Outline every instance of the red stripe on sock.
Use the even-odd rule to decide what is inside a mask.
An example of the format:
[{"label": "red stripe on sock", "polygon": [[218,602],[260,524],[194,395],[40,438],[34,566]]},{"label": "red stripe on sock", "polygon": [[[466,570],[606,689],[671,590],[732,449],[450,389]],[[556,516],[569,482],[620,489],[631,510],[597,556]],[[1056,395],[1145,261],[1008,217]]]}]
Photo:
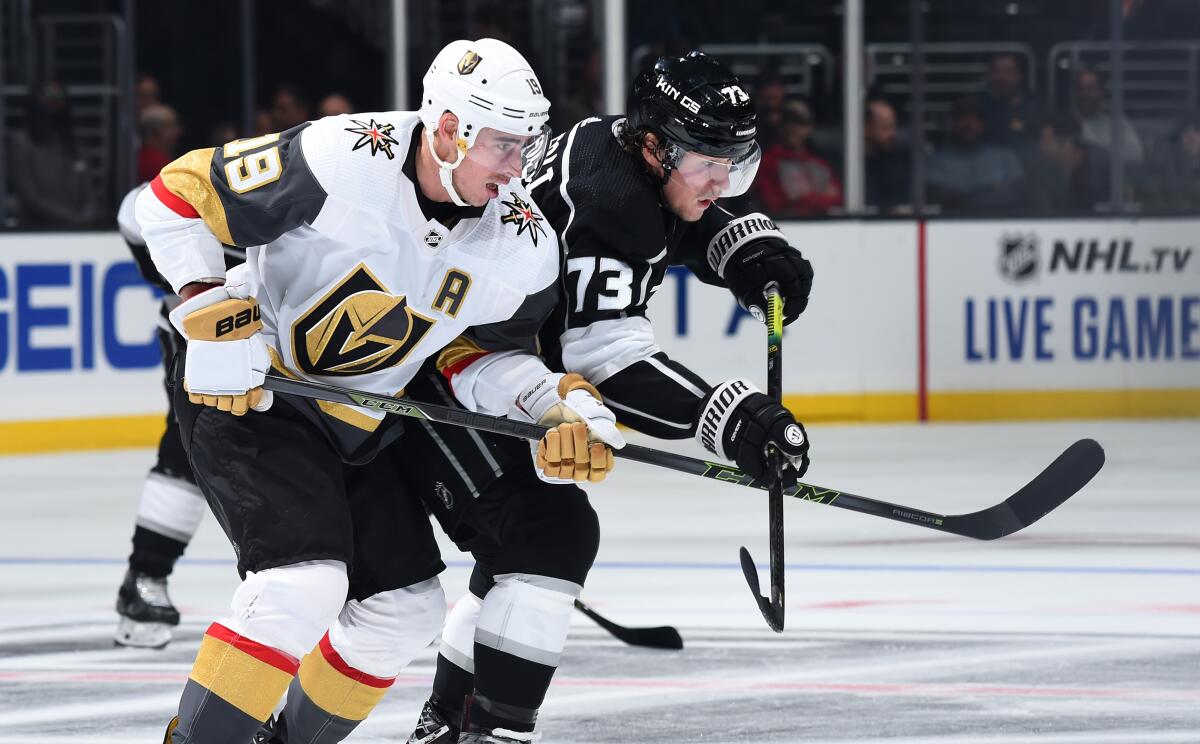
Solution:
[{"label": "red stripe on sock", "polygon": [[343,675],[355,681],[374,688],[385,689],[393,685],[395,679],[375,677],[352,667],[344,661],[332,646],[327,632],[319,642],[319,648],[323,657],[330,666]]},{"label": "red stripe on sock", "polygon": [[179,215],[186,218],[198,218],[199,214],[193,206],[169,190],[162,181],[160,176],[156,176],[150,183],[151,189],[160,202]]},{"label": "red stripe on sock", "polygon": [[277,649],[260,643],[241,635],[223,625],[214,622],[206,631],[206,635],[230,645],[242,652],[279,670],[291,675],[295,675],[299,667],[299,661],[287,654]]}]

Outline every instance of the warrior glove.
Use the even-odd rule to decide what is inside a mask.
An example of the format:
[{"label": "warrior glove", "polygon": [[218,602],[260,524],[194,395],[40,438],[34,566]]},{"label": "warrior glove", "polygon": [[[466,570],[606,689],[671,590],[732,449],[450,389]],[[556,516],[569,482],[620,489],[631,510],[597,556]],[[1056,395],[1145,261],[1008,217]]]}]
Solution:
[{"label": "warrior glove", "polygon": [[205,291],[181,303],[170,314],[171,322],[187,340],[184,386],[192,403],[208,405],[241,417],[251,408],[257,411],[266,411],[272,403],[272,393],[262,388],[270,360],[261,332],[263,328],[258,301],[248,295],[243,284],[218,287]]},{"label": "warrior glove", "polygon": [[550,373],[541,377],[518,397],[517,409],[524,416],[552,429],[536,444],[533,453],[539,477],[550,483],[597,482],[603,481],[614,465],[612,449],[624,447],[625,440],[617,428],[615,414],[603,405],[597,389],[578,374]]},{"label": "warrior glove", "polygon": [[809,464],[808,454],[809,446],[805,430],[789,411],[776,401],[757,390],[748,380],[738,378],[718,385],[703,401],[696,427],[696,439],[706,450],[722,459],[735,462],[739,468],[757,479],[770,475],[769,450],[774,449],[782,455],[785,466],[781,474],[787,486],[805,473]]},{"label": "warrior glove", "polygon": [[777,284],[784,303],[784,325],[790,324],[806,309],[814,274],[810,262],[803,258],[799,250],[789,245],[784,235],[767,216],[756,213],[733,220],[713,237],[707,252],[708,264],[724,281],[727,286],[737,298],[740,305],[761,320],[765,320],[764,303],[764,291],[771,282]]}]

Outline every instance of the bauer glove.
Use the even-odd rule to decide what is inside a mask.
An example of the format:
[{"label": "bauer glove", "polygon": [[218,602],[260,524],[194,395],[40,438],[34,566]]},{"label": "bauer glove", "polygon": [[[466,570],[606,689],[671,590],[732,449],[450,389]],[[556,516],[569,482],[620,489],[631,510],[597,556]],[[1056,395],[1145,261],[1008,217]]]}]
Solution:
[{"label": "bauer glove", "polygon": [[258,302],[245,291],[244,285],[238,284],[218,287],[202,292],[177,306],[170,314],[171,322],[187,340],[184,385],[193,403],[206,405],[240,416],[252,408],[257,411],[266,411],[272,403],[272,393],[262,388],[270,360],[261,332],[262,324]]},{"label": "bauer glove", "polygon": [[776,401],[757,390],[748,380],[738,378],[718,385],[703,401],[696,427],[696,439],[706,450],[722,459],[735,462],[739,468],[758,480],[769,475],[768,447],[772,447],[783,455],[785,467],[782,474],[787,485],[803,475],[807,469],[809,444],[803,427],[786,408]]},{"label": "bauer glove", "polygon": [[548,373],[531,385],[517,398],[517,410],[525,417],[551,429],[532,449],[539,478],[551,483],[598,482],[603,481],[614,465],[612,449],[624,447],[625,440],[617,428],[615,414],[603,405],[597,389],[578,374]]},{"label": "bauer glove", "polygon": [[785,237],[765,215],[756,213],[733,220],[711,240],[707,253],[708,263],[737,298],[740,305],[761,320],[765,320],[764,291],[769,283],[776,283],[784,303],[784,325],[790,324],[806,309],[812,285],[813,271],[810,262],[803,258],[799,250],[789,245]]}]

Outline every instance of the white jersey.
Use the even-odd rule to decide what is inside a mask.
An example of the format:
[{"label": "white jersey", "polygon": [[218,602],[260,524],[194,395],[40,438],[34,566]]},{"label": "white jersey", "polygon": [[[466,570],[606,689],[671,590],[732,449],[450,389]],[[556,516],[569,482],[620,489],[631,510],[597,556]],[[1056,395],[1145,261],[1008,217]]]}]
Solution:
[{"label": "white jersey", "polygon": [[[176,291],[192,281],[243,283],[261,305],[265,340],[278,370],[287,375],[389,394],[400,392],[427,358],[438,357],[441,369],[460,373],[490,352],[507,352],[521,359],[522,378],[547,369],[539,361],[530,366],[538,327],[555,302],[559,243],[531,198],[515,180],[483,208],[459,210],[451,229],[426,215],[415,174],[416,148],[424,145],[416,113],[386,112],[331,116],[278,134],[229,143],[223,147],[191,152],[168,166],[137,199],[137,219],[157,268]],[[478,371],[466,376],[459,397],[474,409],[506,414],[518,391],[508,364],[501,384],[481,379]],[[323,413],[367,432],[374,431],[384,413],[322,404]],[[223,246],[247,246],[247,262],[226,274]]]}]

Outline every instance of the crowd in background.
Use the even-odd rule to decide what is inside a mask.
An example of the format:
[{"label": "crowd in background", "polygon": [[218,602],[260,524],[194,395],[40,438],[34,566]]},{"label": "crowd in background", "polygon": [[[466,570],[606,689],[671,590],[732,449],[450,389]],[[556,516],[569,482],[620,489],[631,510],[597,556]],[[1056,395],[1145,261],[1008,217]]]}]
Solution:
[{"label": "crowd in background", "polygon": [[[7,208],[10,224],[27,228],[84,228],[110,224],[113,220],[98,195],[94,170],[80,152],[69,102],[63,84],[47,80],[33,87],[25,127],[10,134],[7,151],[9,166],[9,190]],[[153,179],[161,169],[182,154],[180,143],[186,130],[176,110],[163,100],[158,79],[145,73],[136,79],[133,102],[135,127],[136,179],[139,184]],[[304,89],[289,82],[276,87],[268,107],[260,108],[254,116],[254,131],[242,133],[232,121],[221,121],[213,127],[204,141],[212,146],[242,138],[283,131],[314,118],[353,112],[353,105],[345,95],[333,91],[321,98],[315,107]]]},{"label": "crowd in background", "polygon": [[[1071,76],[1070,104],[1059,109],[1031,93],[1021,58],[1009,52],[992,55],[978,93],[956,99],[935,126],[913,127],[907,101],[869,90],[862,106],[866,214],[901,215],[913,213],[913,147],[922,149],[924,168],[924,203],[931,213],[950,215],[1018,215],[1095,214],[1110,211],[1113,140],[1121,140],[1125,203],[1144,213],[1200,212],[1200,111],[1183,117],[1163,135],[1108,109],[1107,79],[1094,69],[1077,68]],[[104,194],[96,185],[109,177],[84,155],[66,86],[50,79],[31,86],[22,126],[9,129],[7,140],[6,226],[26,228],[83,228],[113,224],[113,203],[121,194]],[[762,162],[754,188],[739,207],[757,208],[780,217],[802,218],[845,214],[845,163],[840,104],[832,100],[808,101],[788,94],[788,81],[781,73],[768,70],[746,80],[757,105]],[[286,129],[313,118],[352,111],[355,107],[344,93],[327,91],[319,99],[292,82],[277,85],[253,118],[253,131],[244,131],[231,121],[204,121],[190,131],[154,76],[143,74],[136,79],[133,109],[136,182],[148,181],[183,150]],[[568,90],[555,98],[551,122],[559,132],[601,108],[603,72],[599,50],[593,46]],[[510,35],[500,26],[486,28],[487,35],[504,38]]]},{"label": "crowd in background", "polygon": [[[955,99],[942,128],[915,138],[911,124],[903,128],[898,111],[905,104],[873,93],[864,101],[865,202],[870,212],[887,215],[904,214],[912,211],[914,142],[925,150],[925,202],[944,214],[1070,214],[1103,212],[1110,199],[1110,165],[1114,150],[1115,132],[1119,132],[1125,176],[1125,199],[1149,212],[1200,210],[1200,112],[1185,116],[1164,136],[1150,140],[1122,113],[1110,113],[1104,81],[1096,71],[1082,67],[1074,73],[1070,108],[1056,111],[1029,93],[1018,56],[1002,52],[990,58],[984,94]],[[770,73],[759,81],[755,93],[760,122],[760,142],[764,155],[754,193],[756,205],[781,216],[802,217],[838,213],[842,210],[841,151],[813,143],[818,126],[808,102],[786,96],[782,79]]]}]

